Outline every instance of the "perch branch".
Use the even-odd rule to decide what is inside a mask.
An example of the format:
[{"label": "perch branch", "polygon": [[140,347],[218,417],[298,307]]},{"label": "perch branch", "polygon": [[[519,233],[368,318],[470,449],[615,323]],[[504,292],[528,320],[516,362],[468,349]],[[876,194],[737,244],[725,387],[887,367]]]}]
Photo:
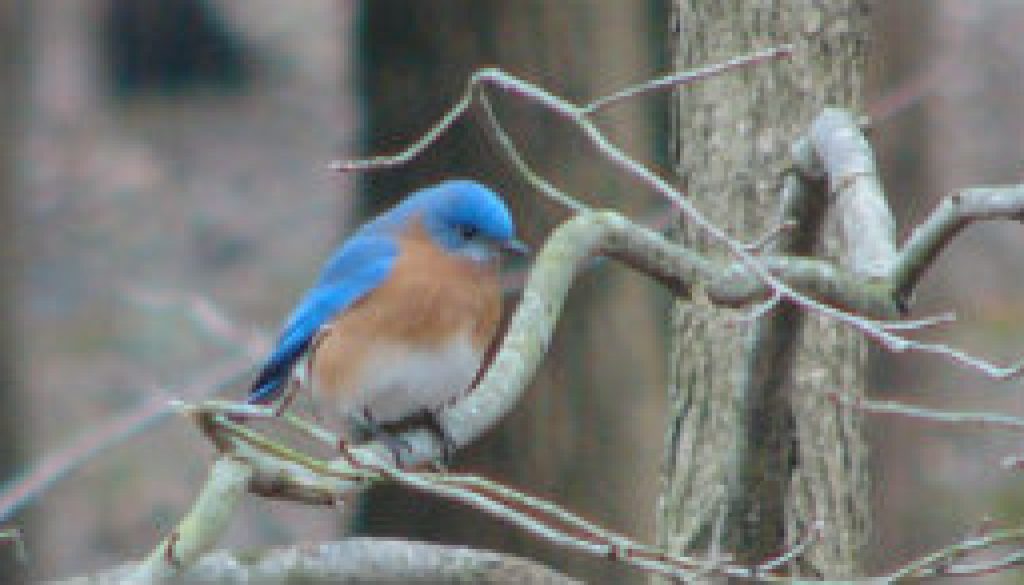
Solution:
[{"label": "perch branch", "polygon": [[[206,435],[225,453],[216,465],[226,461],[237,467],[228,470],[225,482],[211,474],[211,482],[228,488],[228,504],[220,501],[224,492],[207,486],[200,501],[182,525],[134,575],[156,580],[134,580],[138,583],[153,583],[165,579],[207,574],[203,565],[191,570],[185,561],[199,556],[212,541],[206,535],[197,542],[188,541],[196,532],[185,526],[190,520],[196,527],[205,524],[204,514],[212,514],[219,530],[224,524],[215,519],[224,518],[238,497],[238,490],[245,485],[260,494],[258,485],[277,485],[275,496],[328,506],[369,482],[387,481],[474,507],[507,522],[547,542],[688,582],[705,575],[722,575],[746,581],[804,584],[819,582],[774,574],[784,564],[796,559],[820,537],[821,526],[815,524],[804,539],[782,554],[751,567],[674,555],[638,543],[574,515],[556,505],[479,477],[406,471],[391,466],[385,459],[367,451],[358,451],[357,460],[322,461],[294,451],[257,432],[231,421],[224,413],[236,414],[240,411],[222,403],[214,403],[186,407]],[[969,554],[1024,539],[1024,527],[971,536],[913,561],[884,576],[863,582],[878,583],[902,582],[940,574],[975,575],[1003,569],[1020,563],[1021,554],[1015,551],[993,561],[962,562]],[[312,484],[319,485],[325,496],[316,502],[300,495]],[[258,562],[255,575],[277,575]],[[431,576],[433,570],[416,562],[411,565]],[[395,543],[414,551],[424,544]],[[231,567],[230,553],[219,553],[204,560],[226,557]],[[306,557],[311,551],[294,550],[290,554]],[[325,431],[316,434],[326,440],[334,435]],[[294,425],[294,419],[276,419]],[[374,556],[365,550],[354,554]],[[203,529],[208,536],[217,532]],[[452,554],[444,551],[433,551],[437,554]]]},{"label": "perch branch", "polygon": [[[641,569],[688,580],[696,570],[747,579],[754,578],[754,569],[674,555],[639,544],[626,537],[598,526],[551,503],[479,477],[407,471],[392,466],[385,457],[389,452],[378,453],[365,449],[352,449],[350,456],[327,462],[295,451],[229,419],[239,411],[218,402],[186,407],[203,431],[226,457],[243,462],[251,468],[250,490],[260,494],[318,504],[331,505],[371,482],[389,481],[419,492],[428,493],[483,511],[552,544],[604,558],[609,558]],[[187,534],[180,531],[175,550],[183,548]],[[779,578],[762,574],[759,579],[773,581]],[[317,436],[329,438],[332,434],[325,431]],[[279,419],[294,426],[294,419]],[[272,486],[273,494],[265,492],[266,486]],[[194,509],[190,516],[198,516],[201,512]]]}]

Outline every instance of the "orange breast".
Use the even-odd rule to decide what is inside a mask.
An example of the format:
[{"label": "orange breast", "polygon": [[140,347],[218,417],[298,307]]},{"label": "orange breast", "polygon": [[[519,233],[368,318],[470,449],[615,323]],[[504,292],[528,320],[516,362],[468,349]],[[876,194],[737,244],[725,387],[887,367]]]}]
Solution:
[{"label": "orange breast", "polygon": [[[366,378],[361,366],[375,349],[397,345],[409,345],[427,350],[438,349],[459,335],[469,335],[473,345],[483,353],[495,333],[500,318],[501,296],[497,265],[480,266],[468,260],[444,254],[420,226],[400,238],[400,252],[392,273],[383,284],[340,315],[319,341],[312,364],[314,379],[320,393],[331,394],[336,400],[338,392],[360,392],[359,383]],[[458,393],[466,388],[452,389]]]}]

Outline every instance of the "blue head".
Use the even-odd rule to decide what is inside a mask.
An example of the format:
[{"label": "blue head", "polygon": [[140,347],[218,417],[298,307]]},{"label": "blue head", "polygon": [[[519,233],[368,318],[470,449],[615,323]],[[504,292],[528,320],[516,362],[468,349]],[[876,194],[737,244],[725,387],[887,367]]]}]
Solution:
[{"label": "blue head", "polygon": [[445,181],[434,186],[417,191],[396,207],[367,226],[370,229],[391,229],[402,226],[412,219],[419,219],[430,237],[447,251],[480,263],[488,263],[497,258],[502,251],[525,252],[525,247],[516,237],[515,225],[505,204],[494,191],[475,181],[459,179]]}]

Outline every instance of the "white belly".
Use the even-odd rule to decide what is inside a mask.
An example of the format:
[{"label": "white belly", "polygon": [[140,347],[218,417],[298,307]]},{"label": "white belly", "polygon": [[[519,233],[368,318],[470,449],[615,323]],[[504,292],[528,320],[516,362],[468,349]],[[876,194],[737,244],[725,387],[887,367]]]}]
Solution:
[{"label": "white belly", "polygon": [[379,345],[368,352],[368,359],[352,382],[352,388],[345,388],[338,392],[324,394],[339,397],[334,400],[339,413],[346,417],[362,418],[363,411],[367,411],[376,422],[385,423],[396,422],[426,410],[435,410],[464,393],[473,381],[484,355],[474,348],[468,335],[458,335],[446,344],[434,349],[426,350],[398,344]]}]

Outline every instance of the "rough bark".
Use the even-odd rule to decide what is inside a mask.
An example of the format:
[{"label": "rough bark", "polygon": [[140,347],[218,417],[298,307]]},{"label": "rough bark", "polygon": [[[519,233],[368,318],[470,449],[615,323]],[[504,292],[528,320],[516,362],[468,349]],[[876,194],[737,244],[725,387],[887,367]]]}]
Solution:
[{"label": "rough bark", "polygon": [[[675,552],[720,547],[744,561],[761,561],[801,537],[813,522],[824,521],[824,534],[805,556],[801,572],[832,577],[856,575],[869,520],[865,449],[857,417],[832,405],[824,396],[823,389],[859,394],[863,385],[864,343],[856,334],[835,324],[804,317],[788,306],[779,307],[751,326],[737,325],[731,312],[683,301],[674,309],[670,396],[671,406],[662,494],[659,504],[659,541]],[[677,0],[672,18],[676,68],[681,70],[786,42],[794,44],[793,60],[745,70],[682,89],[675,104],[672,142],[681,184],[710,219],[741,240],[752,240],[779,223],[779,194],[784,180],[790,145],[824,105],[859,109],[867,50],[867,1],[748,3]],[[806,254],[818,238],[817,254],[836,255],[838,244],[827,226],[821,239],[805,221],[800,231],[807,237],[779,243],[780,247]],[[699,249],[708,249],[707,236],[684,224],[681,238]]]}]

